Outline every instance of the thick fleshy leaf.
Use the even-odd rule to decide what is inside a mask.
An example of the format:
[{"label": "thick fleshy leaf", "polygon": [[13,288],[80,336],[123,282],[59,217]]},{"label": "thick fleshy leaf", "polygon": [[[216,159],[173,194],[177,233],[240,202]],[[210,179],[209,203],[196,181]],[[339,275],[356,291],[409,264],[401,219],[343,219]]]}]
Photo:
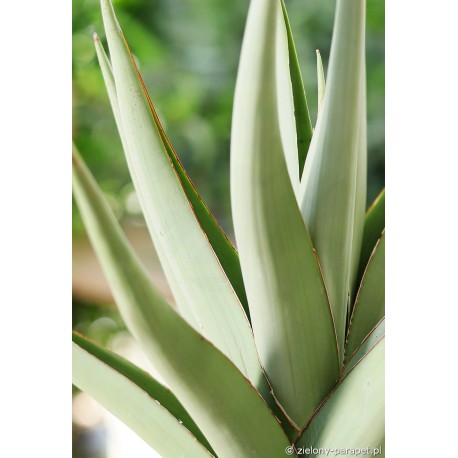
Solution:
[{"label": "thick fleshy leaf", "polygon": [[[73,342],[98,360],[129,380],[156,401],[172,415],[178,421],[208,450],[212,452],[210,445],[200,430],[179,401],[169,389],[156,380],[148,373],[119,355],[74,331],[72,337]],[[77,378],[88,376],[85,372],[81,373],[74,370],[73,376]],[[97,377],[93,377],[87,380],[88,383],[98,383]],[[85,371],[85,368],[77,368]]]},{"label": "thick fleshy leaf", "polygon": [[[241,55],[234,102],[231,153],[231,195],[235,233],[249,302],[254,334],[263,365],[279,402],[296,425],[302,425],[334,385],[339,371],[336,337],[329,305],[319,267],[307,230],[302,219],[288,174],[280,131],[276,66],[279,51],[287,52],[287,39],[284,21],[279,19],[280,4],[275,0],[253,0],[250,6]],[[283,47],[277,45],[283,39]]]},{"label": "thick fleshy leaf", "polygon": [[325,93],[325,77],[321,55],[319,51],[320,50],[316,50],[317,60],[317,71],[318,93],[318,114],[320,110],[321,109]]},{"label": "thick fleshy leaf", "polygon": [[250,324],[237,296],[221,265],[209,240],[196,218],[195,210],[185,193],[176,166],[177,162],[171,159],[163,142],[163,134],[136,67],[118,24],[110,0],[102,0],[102,11],[110,53],[124,135],[127,144],[126,157],[143,212],[158,255],[178,307],[185,319],[212,342],[234,362],[250,380],[258,380],[260,368]]},{"label": "thick fleshy leaf", "polygon": [[373,454],[377,448],[378,456],[382,456],[384,445],[384,362],[385,348],[383,338],[363,359],[359,361],[320,407],[297,442],[296,448],[311,449],[307,456],[327,456],[324,449],[368,449],[366,455]]},{"label": "thick fleshy leaf", "polygon": [[[191,204],[197,218],[222,266],[241,302],[249,317],[248,305],[239,261],[237,252],[198,193],[191,180],[184,169],[163,128],[156,111],[149,97],[144,84],[142,83],[156,125],[158,129],[164,146],[180,179],[184,191]],[[118,130],[121,138],[124,150],[128,150],[124,135],[124,130],[120,119],[119,106],[111,65],[97,35],[94,33],[94,41],[99,63],[107,90]],[[139,71],[138,78],[142,81]]]},{"label": "thick fleshy leaf", "polygon": [[[74,159],[74,194],[90,238],[111,288],[123,320],[155,367],[199,427],[219,457],[243,456],[258,457],[274,457],[289,444],[279,423],[257,391],[228,358],[184,320],[157,292],[128,243],[108,206],[84,164],[75,152]],[[252,381],[265,388],[265,380],[262,372],[258,371],[258,380]]]},{"label": "thick fleshy leaf", "polygon": [[287,35],[289,60],[290,78],[292,86],[297,139],[298,165],[299,178],[301,177],[308,151],[313,134],[313,130],[309,113],[305,90],[295,47],[292,33],[285,5],[283,0],[281,0],[282,11],[285,23]]},{"label": "thick fleshy leaf", "polygon": [[304,169],[299,197],[302,212],[320,261],[336,324],[339,346],[343,348],[349,306],[359,258],[364,220],[364,206],[366,191],[365,144],[365,87],[363,83],[365,43],[365,0],[351,1],[337,0],[336,13],[324,101],[314,133]]},{"label": "thick fleshy leaf", "polygon": [[385,228],[385,189],[383,189],[371,205],[367,211],[365,217],[363,238],[360,257],[358,279],[360,281],[365,270],[370,257],[378,240],[380,239],[382,233]]},{"label": "thick fleshy leaf", "polygon": [[357,295],[350,322],[345,354],[350,356],[367,335],[374,327],[385,315],[385,234],[383,231],[382,236],[376,246],[370,259],[363,277],[360,288]]},{"label": "thick fleshy leaf", "polygon": [[[200,433],[201,439],[205,440],[195,424],[178,401],[171,392],[139,369],[116,355],[107,354],[107,350],[92,351],[94,344],[74,335],[72,348],[73,382],[77,387],[91,395],[104,407],[115,415],[134,431],[160,454],[165,457],[187,456],[192,457],[209,457],[213,456],[191,432],[188,427],[190,419],[194,428]],[[140,379],[140,383],[130,376],[132,372]],[[175,411],[175,415],[170,411],[170,407]],[[189,421],[186,425],[182,417]],[[97,357],[96,353],[101,354],[102,358]]]},{"label": "thick fleshy leaf", "polygon": [[[355,297],[359,287],[358,271],[361,253],[363,235],[367,192],[367,124],[366,91],[365,56],[361,74],[361,114],[359,126],[359,144],[356,183],[356,190],[353,231],[350,272],[350,284],[351,298],[347,308],[347,321],[350,317]],[[348,328],[348,321],[347,322],[347,330]]]},{"label": "thick fleshy leaf", "polygon": [[359,346],[351,353],[346,358],[346,362],[341,374],[339,378],[344,378],[357,363],[385,336],[385,318],[383,318],[371,331],[363,340]]}]

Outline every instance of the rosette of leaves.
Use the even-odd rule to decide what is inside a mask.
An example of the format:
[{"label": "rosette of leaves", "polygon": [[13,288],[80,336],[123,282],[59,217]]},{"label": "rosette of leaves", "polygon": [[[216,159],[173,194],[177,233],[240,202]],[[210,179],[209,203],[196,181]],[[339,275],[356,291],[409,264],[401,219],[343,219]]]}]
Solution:
[{"label": "rosette of leaves", "polygon": [[384,191],[365,212],[367,174],[365,54],[365,0],[337,0],[332,46],[326,84],[318,53],[319,113],[316,125],[312,128],[302,79],[285,7],[279,0],[252,0],[248,15],[235,93],[231,139],[231,196],[237,251],[211,214],[186,173],[161,124],[109,0],[100,1],[110,59],[95,35],[95,46],[130,171],[150,233],[177,306],[178,312],[157,292],[126,239],[96,183],[74,147],[73,161],[74,195],[94,247],[126,325],[168,387],[118,355],[74,332],[73,337],[73,383],[115,414],[164,457],[281,457],[309,447],[319,455],[326,448],[384,448]]}]

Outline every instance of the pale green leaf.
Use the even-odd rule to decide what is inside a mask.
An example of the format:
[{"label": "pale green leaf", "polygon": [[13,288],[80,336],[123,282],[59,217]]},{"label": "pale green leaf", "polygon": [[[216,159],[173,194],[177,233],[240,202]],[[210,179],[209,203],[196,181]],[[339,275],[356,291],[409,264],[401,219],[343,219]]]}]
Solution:
[{"label": "pale green leaf", "polygon": [[[152,447],[164,457],[209,457],[213,456],[196,438],[187,428],[181,418],[172,414],[164,404],[166,389],[159,384],[146,374],[141,376],[148,385],[149,391],[137,383],[118,367],[110,364],[98,357],[81,343],[81,337],[72,343],[72,375],[75,386],[89,394],[104,407],[116,416],[134,431]],[[179,401],[170,392],[169,396],[180,407]],[[186,416],[186,411],[181,407]]]},{"label": "pale green leaf", "polygon": [[297,141],[298,165],[299,179],[301,177],[308,151],[313,134],[313,130],[309,113],[305,90],[293,38],[291,29],[285,5],[283,0],[281,0],[281,4],[287,33],[289,61],[290,77],[292,86],[294,105],[294,112],[296,125]]},{"label": "pale green leaf", "polygon": [[[168,411],[172,415],[208,450],[212,452],[210,445],[200,430],[179,401],[171,391],[166,387],[153,378],[150,374],[131,363],[122,357],[102,346],[75,332],[72,332],[72,341],[91,355],[123,376],[128,379],[139,388],[141,389]],[[73,377],[80,377],[80,373],[73,371]],[[88,383],[97,383],[96,377],[93,377],[94,380],[88,380]]]},{"label": "pale green leaf", "polygon": [[[199,427],[220,458],[236,456],[259,457],[276,457],[289,443],[279,423],[256,390],[228,358],[184,320],[157,292],[128,243],[113,215],[86,167],[75,151],[74,158],[74,194],[90,238],[111,288],[123,320],[157,370]],[[266,382],[262,373],[258,371],[258,379],[254,383],[264,387]]]},{"label": "pale green leaf", "polygon": [[365,270],[370,257],[377,242],[380,238],[382,233],[385,228],[385,189],[383,189],[368,209],[365,216],[364,229],[359,265],[358,280],[360,281]]},{"label": "pale green leaf", "polygon": [[350,304],[357,268],[359,257],[364,219],[364,206],[366,190],[365,146],[365,87],[363,83],[364,67],[365,1],[352,1],[338,0],[329,65],[327,75],[326,92],[305,165],[299,195],[302,212],[320,261],[334,316],[337,332],[339,347],[343,349],[347,319],[347,310]]},{"label": "pale green leaf", "polygon": [[316,50],[317,60],[317,71],[318,93],[318,113],[319,113],[322,106],[323,101],[325,93],[325,77],[321,55],[319,51],[320,50]]},{"label": "pale green leaf", "polygon": [[350,286],[351,298],[347,308],[347,321],[349,319],[356,294],[359,286],[358,271],[361,254],[364,226],[365,212],[367,193],[367,124],[366,91],[365,57],[364,55],[361,76],[361,107],[359,129],[358,156],[356,182],[356,190],[352,244],[350,272]]},{"label": "pale green leaf", "polygon": [[360,286],[356,299],[351,318],[349,327],[345,353],[349,357],[367,335],[374,327],[385,315],[385,233],[383,232],[381,237],[375,248],[369,261]]},{"label": "pale green leaf", "polygon": [[121,31],[109,0],[102,0],[102,11],[110,53],[124,135],[127,144],[126,153],[127,161],[146,221],[165,274],[179,309],[185,319],[212,342],[234,362],[251,381],[258,381],[261,371],[252,333],[248,319],[233,288],[208,238],[196,218],[195,211],[184,191],[176,165],[176,159],[172,160],[164,143],[163,133]]},{"label": "pale green leaf", "polygon": [[385,336],[385,318],[383,318],[371,331],[362,341],[358,348],[356,348],[351,354],[350,351],[347,358],[346,356],[346,362],[341,374],[339,378],[344,378],[353,367]]},{"label": "pale green leaf", "polygon": [[366,452],[367,455],[374,453],[376,449],[383,452],[384,444],[384,362],[385,348],[383,338],[347,375],[318,410],[297,442],[296,448],[315,448],[317,453],[309,450],[308,456],[327,457],[325,449],[370,449],[372,453]]},{"label": "pale green leaf", "polygon": [[[147,100],[150,106],[154,121],[159,131],[164,146],[180,179],[184,191],[192,206],[196,216],[211,245],[242,304],[246,313],[249,317],[248,305],[239,261],[237,252],[198,193],[194,185],[184,169],[163,128],[156,111],[147,93],[146,86],[142,83]],[[124,136],[123,127],[120,119],[119,106],[111,65],[97,35],[94,33],[94,41],[99,63],[107,90],[118,130],[121,138],[124,150],[128,150]],[[137,72],[138,79],[142,82],[141,74]]]},{"label": "pale green leaf", "polygon": [[[261,360],[278,401],[296,425],[302,425],[333,386],[337,378],[339,369],[335,331],[323,281],[307,230],[302,219],[288,174],[280,130],[276,66],[279,52],[287,53],[287,38],[284,22],[279,19],[280,4],[275,0],[253,0],[250,6],[241,55],[234,102],[231,153],[231,195],[235,233],[249,302],[253,328]],[[283,40],[283,47],[277,45]]]}]

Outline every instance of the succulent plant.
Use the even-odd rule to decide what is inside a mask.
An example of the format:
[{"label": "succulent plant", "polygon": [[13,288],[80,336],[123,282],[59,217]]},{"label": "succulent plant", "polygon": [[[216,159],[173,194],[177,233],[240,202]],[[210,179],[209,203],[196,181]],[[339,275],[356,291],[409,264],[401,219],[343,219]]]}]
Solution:
[{"label": "succulent plant", "polygon": [[96,35],[95,46],[130,171],[151,237],[175,300],[178,312],[159,294],[134,253],[91,174],[74,147],[73,161],[74,195],[92,243],[110,285],[124,322],[168,387],[123,358],[79,334],[73,332],[73,382],[116,415],[164,457],[279,457],[289,455],[384,455],[384,191],[365,213],[367,177],[365,51],[365,0],[337,0],[333,37],[326,84],[318,53],[319,111],[316,125],[312,129],[303,83],[284,3],[278,0],[251,0],[235,90],[231,139],[231,196],[237,251],[209,211],[186,173],[163,128],[114,13],[110,0],[101,0],[101,4],[110,61]]}]

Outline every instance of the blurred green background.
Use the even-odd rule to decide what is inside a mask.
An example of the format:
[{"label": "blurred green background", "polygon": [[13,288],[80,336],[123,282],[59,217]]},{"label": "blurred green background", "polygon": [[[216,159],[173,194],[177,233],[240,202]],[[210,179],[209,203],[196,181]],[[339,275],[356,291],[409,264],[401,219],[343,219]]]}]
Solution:
[{"label": "blurred green background", "polygon": [[[136,58],[150,94],[169,137],[197,188],[223,227],[231,234],[231,223],[229,188],[229,150],[232,102],[240,48],[249,0],[114,0],[116,11],[125,35]],[[92,39],[93,32],[97,32],[105,45],[98,0],[73,0],[73,136],[75,142],[138,250],[143,256],[155,280],[167,295],[167,289],[152,252],[146,248],[150,241],[142,228],[142,219],[131,183],[96,57]],[[112,302],[106,286],[98,287],[103,281],[87,241],[78,212],[74,208],[73,223],[74,245],[74,328],[107,345],[114,334],[124,328],[114,308],[106,305]],[[384,185],[384,0],[368,0],[367,5],[367,40],[368,148],[368,204],[372,201]],[[313,125],[316,119],[317,104],[316,49],[320,50],[326,71],[330,49],[335,0],[285,0],[299,57]],[[84,456],[105,456],[96,446],[93,453],[87,452]]]}]

